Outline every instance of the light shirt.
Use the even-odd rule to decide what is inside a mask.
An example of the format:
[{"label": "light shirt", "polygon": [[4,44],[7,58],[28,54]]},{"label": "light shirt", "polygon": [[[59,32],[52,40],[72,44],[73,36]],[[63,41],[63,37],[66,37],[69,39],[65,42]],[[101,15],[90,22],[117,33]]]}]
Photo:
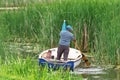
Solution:
[{"label": "light shirt", "polygon": [[69,46],[70,45],[70,41],[73,40],[74,40],[74,35],[70,32],[67,30],[65,31],[61,31],[60,33],[60,37],[59,44],[62,45]]}]

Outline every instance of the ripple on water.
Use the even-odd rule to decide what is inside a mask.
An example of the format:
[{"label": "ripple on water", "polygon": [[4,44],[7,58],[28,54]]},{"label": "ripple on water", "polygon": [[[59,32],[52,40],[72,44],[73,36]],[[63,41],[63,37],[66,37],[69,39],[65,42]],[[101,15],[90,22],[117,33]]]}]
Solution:
[{"label": "ripple on water", "polygon": [[78,68],[74,70],[75,71],[71,73],[75,74],[106,74],[106,72],[104,72],[104,68]]}]

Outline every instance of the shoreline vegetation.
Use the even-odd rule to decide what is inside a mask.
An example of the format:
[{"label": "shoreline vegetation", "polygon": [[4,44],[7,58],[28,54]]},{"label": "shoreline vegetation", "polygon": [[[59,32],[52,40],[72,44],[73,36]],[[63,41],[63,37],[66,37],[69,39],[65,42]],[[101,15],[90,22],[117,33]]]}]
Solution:
[{"label": "shoreline vegetation", "polygon": [[0,11],[11,10],[17,10],[21,8],[19,7],[0,7]]},{"label": "shoreline vegetation", "polygon": [[[28,5],[23,6],[22,9],[16,10],[12,10],[0,11],[1,17],[0,15],[0,19],[1,23],[0,22],[1,27],[0,31],[4,37],[3,41],[12,42],[28,42],[26,43],[33,42],[37,42],[42,46],[40,47],[45,47],[49,48],[52,47],[56,47],[58,44],[59,35],[58,33],[60,30],[64,19],[66,19],[68,24],[72,25],[74,29],[74,33],[77,39],[77,42],[82,51],[86,51],[92,55],[96,58],[97,62],[105,64],[113,64],[120,63],[118,58],[120,50],[120,45],[119,47],[120,41],[119,26],[120,19],[119,21],[120,15],[119,13],[120,9],[119,7],[120,5],[118,0],[111,0],[108,2],[107,0],[103,1],[99,0],[98,1],[94,0],[87,0],[89,1],[84,0],[78,1],[79,0],[74,1],[70,0],[59,0],[57,1],[53,0],[46,2],[48,1],[43,0],[43,2],[37,2],[37,0],[34,4],[32,3],[25,3]],[[11,3],[10,4],[13,2],[9,0],[7,1]],[[17,6],[21,6],[18,3]],[[72,45],[71,43],[72,47],[74,47],[73,43]],[[8,4],[7,6],[9,7],[9,3]]]},{"label": "shoreline vegetation", "polygon": [[[76,36],[78,47],[83,51],[88,53],[85,54],[91,55],[93,56],[95,61],[93,61],[93,64],[98,65],[119,65],[120,63],[120,9],[120,1],[118,0],[85,0],[28,0],[1,0],[0,3],[0,52],[1,50],[0,57],[0,64],[2,64],[0,67],[3,70],[0,70],[0,78],[11,80],[12,79],[20,78],[17,80],[26,80],[26,78],[31,79],[31,77],[35,79],[32,80],[43,80],[47,79],[45,78],[48,74],[41,73],[37,71],[38,64],[33,65],[33,62],[28,58],[34,58],[35,60],[37,55],[38,57],[39,52],[49,48],[56,47],[58,46],[59,34],[64,18],[67,22],[67,23],[73,26],[75,36]],[[34,54],[30,55],[31,53],[27,56],[25,57],[28,61],[24,63],[23,62],[19,63],[18,58],[18,56],[21,60],[24,56],[23,52],[15,52],[15,50],[16,46],[21,48],[21,44],[22,45],[22,49],[24,47],[22,44],[29,45],[36,45],[34,46],[38,48],[33,49],[38,51]],[[65,80],[71,80],[70,74],[66,74],[68,78]],[[57,79],[58,79],[53,73],[52,75]],[[71,42],[71,46],[74,47],[74,46]],[[44,75],[46,76],[41,76],[40,74]],[[12,73],[14,76],[11,75],[11,71]],[[12,72],[13,68],[15,70]],[[82,80],[82,77],[79,78]],[[18,54],[22,54],[22,56],[20,55]],[[61,73],[61,77],[63,76]],[[10,51],[13,50],[13,52]],[[35,68],[34,70],[32,69]],[[31,73],[26,73],[29,72]],[[40,77],[42,78],[37,78]],[[76,79],[71,79],[74,80]]]}]

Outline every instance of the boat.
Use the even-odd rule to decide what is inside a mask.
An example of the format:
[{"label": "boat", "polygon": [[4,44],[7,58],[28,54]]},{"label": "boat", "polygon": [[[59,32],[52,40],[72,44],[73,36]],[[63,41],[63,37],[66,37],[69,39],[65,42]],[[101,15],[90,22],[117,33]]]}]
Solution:
[{"label": "boat", "polygon": [[[39,64],[40,66],[45,67],[47,65],[48,68],[51,69],[56,70],[60,68],[60,67],[66,70],[66,69],[70,68],[68,69],[74,71],[75,68],[80,64],[82,57],[82,53],[78,50],[74,48],[69,48],[70,50],[69,51],[68,60],[66,61],[63,60],[63,54],[60,60],[56,60],[57,54],[57,49],[59,48],[52,48],[41,52],[39,55]],[[48,52],[51,51],[51,58],[48,58],[42,56],[44,55]]]}]

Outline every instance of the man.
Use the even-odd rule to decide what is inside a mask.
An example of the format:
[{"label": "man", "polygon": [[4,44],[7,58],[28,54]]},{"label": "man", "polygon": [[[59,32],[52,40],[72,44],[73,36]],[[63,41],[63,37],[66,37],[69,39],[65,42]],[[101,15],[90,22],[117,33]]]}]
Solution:
[{"label": "man", "polygon": [[[60,33],[59,47],[58,47],[58,51],[57,51],[57,60],[60,60],[61,57],[63,53],[63,57],[65,61],[67,61],[68,55],[69,54],[69,46],[70,46],[70,41],[72,40],[72,41],[74,41],[74,44],[76,42],[76,39],[74,38],[74,35],[72,34],[72,31],[73,31],[72,26],[68,25],[67,27],[65,26],[65,20],[62,27],[62,31]],[[65,27],[66,27],[66,28]]]}]

